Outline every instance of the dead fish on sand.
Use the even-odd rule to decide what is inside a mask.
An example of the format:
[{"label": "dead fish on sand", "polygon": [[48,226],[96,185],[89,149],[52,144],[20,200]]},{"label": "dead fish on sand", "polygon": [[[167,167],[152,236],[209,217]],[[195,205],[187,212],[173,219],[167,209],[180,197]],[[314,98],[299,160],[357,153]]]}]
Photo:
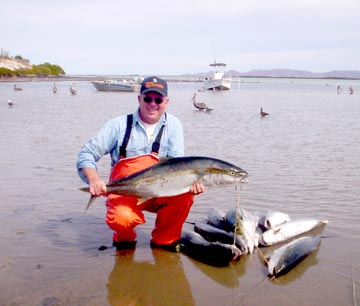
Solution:
[{"label": "dead fish on sand", "polygon": [[225,218],[225,212],[224,212],[217,208],[212,208],[207,212],[206,221],[208,224],[220,229],[227,231],[230,231],[229,227],[225,221],[224,216]]},{"label": "dead fish on sand", "polygon": [[267,212],[267,213],[261,216],[260,217],[258,223],[259,227],[265,230],[271,229],[277,226],[287,222],[291,220],[290,219],[289,215],[281,212]]},{"label": "dead fish on sand", "polygon": [[[138,205],[151,198],[173,196],[185,193],[189,191],[190,187],[194,182],[198,182],[202,184],[206,187],[226,185],[244,182],[248,176],[247,172],[232,164],[222,160],[206,157],[200,157],[191,156],[187,157],[177,157],[164,160],[150,167],[115,181],[107,185],[107,194],[114,194],[132,196],[138,198]],[[86,211],[97,196],[92,195],[87,205]],[[89,192],[89,187],[81,188],[80,191]]]},{"label": "dead fish on sand", "polygon": [[195,232],[199,233],[202,237],[208,241],[213,242],[220,242],[226,244],[235,244],[235,245],[241,252],[243,254],[247,252],[247,246],[244,240],[241,235],[236,235],[235,236],[233,232],[228,232],[224,230],[220,229],[209,224],[204,223],[200,222],[196,222],[194,226],[194,228]]},{"label": "dead fish on sand", "polygon": [[225,222],[230,226],[232,231],[235,231],[239,235],[243,237],[247,246],[247,253],[252,254],[254,250],[254,248],[258,246],[259,237],[258,228],[258,217],[248,211],[247,211],[240,207],[241,208],[233,208],[228,211],[225,215]]},{"label": "dead fish on sand", "polygon": [[239,260],[241,255],[241,252],[236,246],[228,244],[224,244],[219,242],[210,242],[205,239],[199,234],[193,231],[189,230],[183,230],[181,234],[181,251],[193,258],[204,263],[214,266],[220,267],[224,267],[229,265],[230,261]]},{"label": "dead fish on sand", "polygon": [[327,224],[328,222],[327,220],[307,219],[301,220],[295,220],[287,222],[272,229],[268,230],[261,234],[259,242],[262,246],[268,246],[279,243],[284,242],[290,239],[310,231],[323,224]]},{"label": "dead fish on sand", "polygon": [[273,278],[282,275],[288,271],[302,260],[312,252],[317,249],[320,243],[320,236],[316,236],[314,237],[302,237],[295,240],[275,250],[271,256],[268,265],[268,276]]}]

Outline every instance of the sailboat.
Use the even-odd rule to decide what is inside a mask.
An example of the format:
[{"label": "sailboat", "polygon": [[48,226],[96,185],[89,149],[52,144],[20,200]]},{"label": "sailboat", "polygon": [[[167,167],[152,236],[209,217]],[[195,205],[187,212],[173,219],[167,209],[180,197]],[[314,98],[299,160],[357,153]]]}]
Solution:
[{"label": "sailboat", "polygon": [[212,77],[207,77],[205,80],[203,84],[203,89],[210,90],[229,90],[231,86],[232,80],[231,78],[225,78],[224,72],[223,69],[226,65],[225,63],[218,63],[215,61],[214,63],[210,64],[210,67],[214,68]]}]

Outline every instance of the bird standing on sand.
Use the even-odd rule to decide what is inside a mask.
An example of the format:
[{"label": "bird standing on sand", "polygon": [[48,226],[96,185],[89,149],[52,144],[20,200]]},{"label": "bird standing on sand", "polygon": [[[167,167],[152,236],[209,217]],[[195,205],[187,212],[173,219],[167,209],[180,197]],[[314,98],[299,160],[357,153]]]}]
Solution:
[{"label": "bird standing on sand", "polygon": [[70,88],[70,92],[72,95],[76,95],[77,94],[77,90],[73,89],[71,84]]},{"label": "bird standing on sand", "polygon": [[196,102],[196,93],[194,93],[194,97],[193,95],[192,99],[194,107],[202,111],[211,111],[214,109],[209,108],[205,103],[201,102]]},{"label": "bird standing on sand", "polygon": [[54,82],[53,91],[54,94],[57,93],[57,88]]},{"label": "bird standing on sand", "polygon": [[22,91],[22,88],[17,87],[15,83],[14,88],[14,90],[17,91]]},{"label": "bird standing on sand", "polygon": [[270,114],[268,113],[263,111],[263,110],[262,106],[260,112],[261,117],[265,117],[266,116]]},{"label": "bird standing on sand", "polygon": [[8,106],[11,107],[15,104],[12,102],[13,101],[9,99],[8,102]]}]

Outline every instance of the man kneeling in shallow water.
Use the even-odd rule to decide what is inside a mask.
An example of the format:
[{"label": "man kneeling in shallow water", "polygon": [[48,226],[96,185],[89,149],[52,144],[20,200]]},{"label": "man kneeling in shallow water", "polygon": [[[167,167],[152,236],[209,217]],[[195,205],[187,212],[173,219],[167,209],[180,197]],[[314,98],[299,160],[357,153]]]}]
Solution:
[{"label": "man kneeling in shallow water", "polygon": [[139,106],[135,113],[114,118],[106,123],[95,137],[91,138],[83,147],[78,156],[77,165],[78,173],[82,180],[89,184],[91,194],[98,196],[107,195],[106,204],[106,221],[109,227],[114,231],[113,238],[113,244],[118,249],[128,249],[135,248],[137,235],[135,229],[137,225],[145,223],[143,211],[149,211],[157,214],[155,226],[152,232],[151,248],[159,247],[167,250],[176,252],[180,250],[179,241],[183,224],[187,217],[194,200],[194,196],[205,191],[201,183],[194,183],[191,187],[189,192],[178,196],[154,198],[137,205],[137,198],[112,194],[106,195],[106,190],[106,184],[99,176],[97,172],[97,162],[103,156],[109,153],[111,157],[111,169],[109,183],[146,168],[159,162],[160,157],[179,157],[184,156],[184,145],[182,123],[174,116],[165,112],[169,102],[167,82],[157,77],[147,77],[142,83],[138,100]]}]

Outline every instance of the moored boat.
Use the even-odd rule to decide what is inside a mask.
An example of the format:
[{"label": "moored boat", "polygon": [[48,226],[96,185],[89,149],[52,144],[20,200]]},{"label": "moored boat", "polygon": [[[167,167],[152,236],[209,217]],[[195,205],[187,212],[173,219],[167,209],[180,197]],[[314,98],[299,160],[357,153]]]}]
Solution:
[{"label": "moored boat", "polygon": [[113,80],[95,81],[91,81],[91,82],[98,91],[115,91],[128,92],[132,92],[139,91],[140,87],[140,84],[133,80],[127,80],[124,79],[120,80]]},{"label": "moored boat", "polygon": [[215,61],[214,63],[210,64],[210,67],[214,67],[213,76],[209,78],[206,78],[203,84],[203,88],[207,90],[229,90],[231,86],[232,80],[231,78],[225,78],[224,72],[223,69],[226,65],[225,63],[218,63]]}]

